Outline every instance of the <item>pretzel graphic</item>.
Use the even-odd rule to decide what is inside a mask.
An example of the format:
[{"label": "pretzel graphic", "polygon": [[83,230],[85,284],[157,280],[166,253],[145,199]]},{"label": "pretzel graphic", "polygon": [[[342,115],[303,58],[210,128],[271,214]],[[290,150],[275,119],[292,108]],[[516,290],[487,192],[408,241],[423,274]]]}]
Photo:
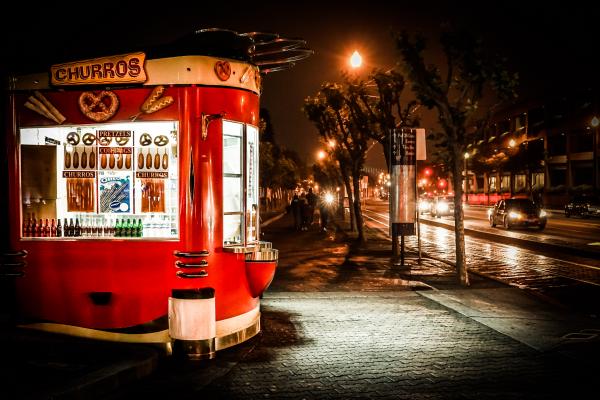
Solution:
[{"label": "pretzel graphic", "polygon": [[[98,122],[102,122],[107,120],[114,116],[119,106],[119,100],[115,93],[108,91],[101,91],[98,95],[93,92],[83,92],[79,98],[79,107],[82,113],[91,120]],[[105,99],[110,101],[107,106]]]},{"label": "pretzel graphic", "polygon": [[229,62],[225,61],[217,61],[215,64],[214,69],[215,73],[220,80],[224,81],[228,80],[231,74],[231,66]]}]

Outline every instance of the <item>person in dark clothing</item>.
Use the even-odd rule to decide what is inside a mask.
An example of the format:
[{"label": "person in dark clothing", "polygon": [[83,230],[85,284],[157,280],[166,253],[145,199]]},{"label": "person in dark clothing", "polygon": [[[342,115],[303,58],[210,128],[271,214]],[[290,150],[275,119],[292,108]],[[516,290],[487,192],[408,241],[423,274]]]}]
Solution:
[{"label": "person in dark clothing", "polygon": [[310,218],[312,215],[310,206],[306,196],[303,193],[300,198],[301,216],[301,230],[304,231],[308,231],[309,228],[312,222],[312,218]]},{"label": "person in dark clothing", "polygon": [[302,226],[302,216],[301,203],[299,198],[297,194],[294,194],[293,198],[290,205],[291,212],[294,220],[294,229],[298,231],[301,230]]},{"label": "person in dark clothing", "polygon": [[306,218],[308,219],[308,225],[309,227],[312,223],[314,218],[314,213],[317,206],[317,196],[313,193],[312,188],[309,188],[306,198],[306,199],[308,206],[307,214]]}]

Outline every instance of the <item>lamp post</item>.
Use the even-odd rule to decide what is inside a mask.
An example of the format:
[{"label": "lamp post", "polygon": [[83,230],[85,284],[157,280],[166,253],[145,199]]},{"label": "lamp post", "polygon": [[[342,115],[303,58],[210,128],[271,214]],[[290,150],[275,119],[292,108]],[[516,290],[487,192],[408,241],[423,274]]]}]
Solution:
[{"label": "lamp post", "polygon": [[464,161],[465,187],[464,189],[465,193],[465,203],[468,204],[468,190],[469,186],[468,181],[468,176],[467,161],[469,157],[470,156],[468,152],[465,152],[464,155]]},{"label": "lamp post", "polygon": [[595,192],[598,192],[598,173],[597,171],[598,167],[597,162],[598,132],[598,126],[600,125],[600,121],[598,117],[594,116],[589,124],[594,128],[593,133],[592,147],[593,145],[592,153],[593,161],[592,159],[593,172],[592,177],[593,175],[593,187]]}]

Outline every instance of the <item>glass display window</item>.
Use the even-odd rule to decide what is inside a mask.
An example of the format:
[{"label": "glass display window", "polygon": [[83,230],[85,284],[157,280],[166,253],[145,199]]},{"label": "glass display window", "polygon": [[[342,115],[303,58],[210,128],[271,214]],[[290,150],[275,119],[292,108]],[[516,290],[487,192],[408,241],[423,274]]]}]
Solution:
[{"label": "glass display window", "polygon": [[124,238],[129,239],[142,238],[173,239],[179,237],[178,212],[178,122],[164,122],[137,122],[94,125],[24,128],[19,131],[20,149],[23,238]]},{"label": "glass display window", "polygon": [[223,246],[235,246],[255,244],[259,237],[258,225],[259,217],[259,179],[258,175],[259,167],[259,140],[258,129],[254,126],[236,122],[223,120]]}]

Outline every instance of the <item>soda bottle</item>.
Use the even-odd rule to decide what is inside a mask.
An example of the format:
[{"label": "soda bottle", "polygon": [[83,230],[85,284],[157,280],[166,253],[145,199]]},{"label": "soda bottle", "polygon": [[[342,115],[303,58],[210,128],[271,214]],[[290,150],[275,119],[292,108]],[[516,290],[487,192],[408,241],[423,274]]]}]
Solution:
[{"label": "soda bottle", "polygon": [[143,237],[143,224],[141,218],[139,218],[138,221],[136,228],[136,236],[139,237]]},{"label": "soda bottle", "polygon": [[132,224],[130,219],[128,217],[125,231],[125,236],[130,237],[132,237]]},{"label": "soda bottle", "polygon": [[55,220],[53,217],[52,219],[50,231],[50,236],[52,237],[56,237],[57,235],[57,229],[55,224]]},{"label": "soda bottle", "polygon": [[115,229],[114,236],[117,237],[121,237],[122,230],[121,225],[121,221],[120,223],[119,219],[116,219]]},{"label": "soda bottle", "polygon": [[28,216],[29,216],[27,221],[26,222],[24,218],[23,227],[23,237],[29,237],[31,234],[31,217],[29,213]]},{"label": "soda bottle", "polygon": [[82,236],[82,232],[81,227],[79,223],[79,219],[77,217],[75,221],[74,234],[74,236]]},{"label": "soda bottle", "polygon": [[44,236],[47,237],[51,237],[51,229],[50,224],[48,218],[45,219],[44,232]]},{"label": "soda bottle", "polygon": [[69,220],[68,232],[68,236],[71,237],[75,236],[74,233],[74,227],[73,220],[71,217]]},{"label": "soda bottle", "polygon": [[45,229],[43,225],[43,221],[41,217],[38,224],[36,227],[36,236],[39,237],[44,237],[45,235]]},{"label": "soda bottle", "polygon": [[60,218],[57,218],[58,222],[56,228],[56,237],[62,237],[62,229],[61,222]]}]

